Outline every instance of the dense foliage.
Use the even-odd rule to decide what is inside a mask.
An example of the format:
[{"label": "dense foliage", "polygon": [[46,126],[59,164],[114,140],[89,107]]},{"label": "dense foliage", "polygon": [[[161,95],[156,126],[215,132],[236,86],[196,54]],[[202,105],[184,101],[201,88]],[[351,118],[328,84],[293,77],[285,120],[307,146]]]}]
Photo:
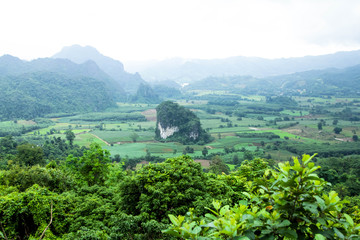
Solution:
[{"label": "dense foliage", "polygon": [[[110,163],[109,152],[95,144],[80,157],[76,158],[71,155],[58,165],[52,161],[45,166],[22,166],[15,164],[0,172],[0,210],[1,236],[6,239],[37,239],[45,231],[45,239],[224,239],[233,238],[254,239],[258,237],[268,237],[274,239],[290,238],[343,239],[357,238],[359,233],[359,224],[355,208],[344,208],[344,204],[334,191],[327,192],[328,185],[314,173],[318,168],[306,154],[301,161],[294,158],[294,166],[287,163],[280,163],[277,170],[271,169],[267,161],[263,159],[245,160],[239,169],[229,174],[204,173],[200,165],[187,156],[169,159],[162,163],[148,165],[136,171],[124,171],[121,163]],[[181,217],[190,209],[186,217]]]},{"label": "dense foliage", "polygon": [[342,212],[343,208],[343,203],[334,191],[324,194],[323,190],[327,183],[313,172],[320,168],[314,164],[309,155],[304,155],[302,160],[294,159],[294,165],[280,163],[277,171],[269,170],[254,183],[249,183],[248,192],[243,194],[247,197],[234,206],[226,205],[221,207],[221,201],[214,201],[212,209],[208,208],[210,212],[203,217],[197,217],[192,208],[186,216],[175,216],[170,214],[169,217],[172,222],[172,226],[164,232],[180,238],[191,239],[313,239],[359,239],[360,224],[355,222],[348,214]]}]

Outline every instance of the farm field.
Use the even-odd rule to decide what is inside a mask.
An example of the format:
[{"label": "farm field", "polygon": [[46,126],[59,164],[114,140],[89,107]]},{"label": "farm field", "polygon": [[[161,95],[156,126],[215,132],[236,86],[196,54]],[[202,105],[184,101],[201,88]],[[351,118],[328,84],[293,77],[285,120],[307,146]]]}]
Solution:
[{"label": "farm field", "polygon": [[[129,158],[142,158],[147,155],[163,158],[175,157],[185,153],[196,159],[201,159],[219,154],[226,162],[231,163],[235,153],[242,161],[251,156],[245,152],[253,153],[251,157],[273,157],[279,160],[287,160],[296,153],[289,151],[289,144],[297,148],[304,145],[309,146],[316,144],[335,144],[353,141],[353,136],[360,132],[360,124],[356,121],[349,121],[334,114],[342,111],[348,107],[338,104],[348,103],[354,99],[330,99],[299,97],[293,97],[299,104],[294,106],[268,104],[263,96],[237,96],[232,93],[231,97],[239,97],[238,105],[232,106],[216,105],[216,101],[209,105],[207,100],[178,100],[177,102],[193,111],[200,119],[203,128],[211,134],[213,141],[204,145],[184,145],[174,142],[159,142],[154,140],[156,123],[156,104],[140,104],[118,103],[117,108],[112,108],[103,113],[92,113],[53,118],[45,118],[37,122],[32,120],[28,121],[23,120],[0,122],[0,131],[11,130],[25,136],[28,142],[42,137],[49,138],[59,138],[66,139],[66,131],[71,130],[75,135],[74,144],[81,146],[89,147],[92,143],[96,143],[110,151],[111,156],[118,155]],[[325,103],[329,111],[325,113],[313,111],[317,108],[321,108]],[[355,113],[359,112],[358,105],[352,105],[351,110]],[[334,133],[334,127],[341,127],[341,133]],[[203,154],[204,147],[208,151]],[[203,92],[201,98],[207,95]],[[128,115],[128,120],[122,119]],[[322,125],[318,130],[320,121]],[[190,152],[185,150],[188,146]],[[333,124],[336,119],[336,126]]]}]

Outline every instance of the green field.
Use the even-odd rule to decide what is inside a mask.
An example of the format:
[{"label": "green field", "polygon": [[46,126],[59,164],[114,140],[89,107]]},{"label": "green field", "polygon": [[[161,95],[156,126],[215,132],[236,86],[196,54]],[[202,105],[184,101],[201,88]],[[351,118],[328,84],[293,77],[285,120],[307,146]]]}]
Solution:
[{"label": "green field", "polygon": [[[295,107],[286,107],[265,103],[265,96],[244,96],[227,93],[223,91],[207,91],[197,92],[199,97],[204,97],[216,95],[232,98],[238,98],[239,105],[235,107],[216,105],[208,105],[208,100],[197,99],[179,100],[177,102],[193,111],[200,118],[202,127],[208,131],[214,139],[211,143],[206,144],[209,154],[224,153],[224,148],[231,148],[237,151],[244,150],[254,152],[259,149],[265,151],[264,155],[268,154],[282,160],[289,158],[293,154],[283,150],[264,149],[269,145],[279,144],[287,142],[297,142],[306,144],[323,143],[336,143],[340,141],[352,141],[352,137],[360,131],[360,123],[337,118],[337,113],[344,110],[347,103],[355,99],[338,98],[324,99],[326,98],[293,97],[299,104]],[[27,141],[31,141],[32,136],[38,145],[39,137],[60,137],[65,140],[65,131],[71,129],[76,137],[73,143],[83,146],[89,147],[91,143],[98,143],[110,151],[112,155],[118,154],[130,157],[143,157],[148,152],[152,155],[166,158],[181,155],[186,147],[179,143],[154,141],[156,122],[156,104],[140,104],[118,103],[116,107],[111,108],[103,113],[88,113],[63,117],[51,118],[45,126],[25,133]],[[18,120],[17,122],[11,121],[0,122],[0,131],[13,131],[19,133],[25,128],[36,126],[36,122],[32,121]],[[194,153],[188,154],[193,157],[203,157],[202,152],[204,146],[196,145],[189,146],[194,149]],[[328,106],[328,113],[314,114],[311,108]],[[281,138],[270,139],[256,136],[261,133],[272,133],[277,135]],[[338,119],[337,126],[342,128],[342,133],[334,134],[333,119]],[[256,134],[251,137],[239,137],[235,135],[240,133]],[[317,127],[320,120],[326,122],[321,131]],[[352,105],[351,109],[355,113],[359,112],[357,105]],[[232,155],[226,154],[222,157],[230,162]],[[131,120],[110,120],[124,117],[129,116]],[[243,152],[237,152],[239,157],[243,158]],[[243,113],[240,118],[233,113]],[[286,116],[291,121],[283,121]],[[289,125],[295,123],[294,127]],[[213,112],[208,111],[209,107]]]}]

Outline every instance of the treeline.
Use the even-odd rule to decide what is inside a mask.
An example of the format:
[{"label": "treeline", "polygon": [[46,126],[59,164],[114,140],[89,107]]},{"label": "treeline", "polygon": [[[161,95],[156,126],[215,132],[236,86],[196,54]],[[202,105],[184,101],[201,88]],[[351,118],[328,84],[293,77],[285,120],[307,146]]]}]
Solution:
[{"label": "treeline", "polygon": [[293,153],[297,155],[301,155],[302,153],[307,152],[311,154],[317,153],[319,157],[336,157],[356,154],[360,154],[360,142],[343,142],[335,144],[323,143],[325,144],[309,144],[298,142],[283,142],[280,144],[280,148],[288,151]]},{"label": "treeline", "polygon": [[1,127],[0,128],[0,137],[9,136],[7,135],[15,136],[19,136],[28,132],[30,132],[39,129],[46,128],[54,124],[51,120],[47,119],[39,118],[33,119],[34,123],[35,124],[28,124],[24,125],[19,123],[18,122],[17,120],[13,121],[3,122]]},{"label": "treeline", "polygon": [[145,116],[139,113],[127,113],[107,112],[103,112],[101,113],[92,113],[82,114],[70,117],[67,117],[66,120],[73,121],[83,121],[90,122],[109,121],[121,121],[119,122],[126,121],[146,121],[146,120]]}]

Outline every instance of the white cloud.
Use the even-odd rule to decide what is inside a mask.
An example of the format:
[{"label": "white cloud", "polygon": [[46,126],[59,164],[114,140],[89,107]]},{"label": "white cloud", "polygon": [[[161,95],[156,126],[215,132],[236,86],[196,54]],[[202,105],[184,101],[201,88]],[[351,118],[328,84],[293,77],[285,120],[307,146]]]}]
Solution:
[{"label": "white cloud", "polygon": [[123,61],[139,59],[160,59],[178,56],[188,58],[218,58],[238,55],[272,57],[283,57],[321,54],[330,52],[360,48],[360,0],[304,0],[300,1],[292,0],[133,0],[105,0],[101,1],[69,0],[14,0],[0,2],[0,55],[7,53],[27,59],[50,56],[65,46],[75,44],[90,45],[95,47],[104,54]]}]

